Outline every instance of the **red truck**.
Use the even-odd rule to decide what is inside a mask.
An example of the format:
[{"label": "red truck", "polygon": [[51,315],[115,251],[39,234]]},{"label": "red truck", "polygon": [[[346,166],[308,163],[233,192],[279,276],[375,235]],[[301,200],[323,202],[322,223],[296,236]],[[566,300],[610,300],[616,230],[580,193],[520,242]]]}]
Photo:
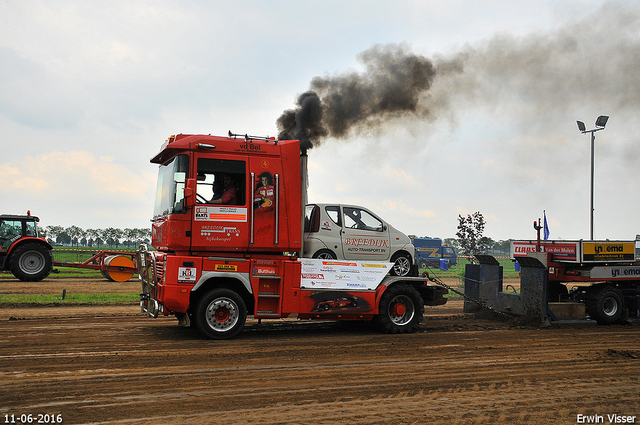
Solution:
[{"label": "red truck", "polygon": [[[206,337],[227,340],[242,331],[247,315],[259,319],[277,319],[292,316],[302,319],[338,320],[372,320],[383,332],[402,333],[414,331],[422,320],[425,306],[446,304],[446,289],[431,283],[427,278],[387,276],[391,263],[301,258],[305,215],[306,181],[306,152],[301,152],[299,141],[235,135],[231,133],[226,137],[203,135],[172,135],[150,162],[160,165],[152,226],[152,249],[141,245],[137,255],[137,266],[142,284],[141,310],[149,316],[175,315],[183,326],[194,324]],[[358,302],[343,303],[344,298]]]}]

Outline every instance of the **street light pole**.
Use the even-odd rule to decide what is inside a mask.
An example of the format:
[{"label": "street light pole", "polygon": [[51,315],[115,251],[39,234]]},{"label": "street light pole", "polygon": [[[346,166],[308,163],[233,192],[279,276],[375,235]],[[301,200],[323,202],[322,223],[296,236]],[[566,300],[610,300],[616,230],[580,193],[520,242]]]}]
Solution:
[{"label": "street light pole", "polygon": [[591,132],[591,173],[590,196],[590,240],[594,240],[594,154],[595,134],[595,130]]},{"label": "street light pole", "polygon": [[583,122],[577,121],[578,128],[583,134],[587,133],[591,133],[591,177],[590,200],[590,240],[594,240],[594,156],[595,134],[596,131],[603,130],[605,127],[609,117],[600,115],[597,119],[595,124],[596,128],[591,130],[587,130]]}]

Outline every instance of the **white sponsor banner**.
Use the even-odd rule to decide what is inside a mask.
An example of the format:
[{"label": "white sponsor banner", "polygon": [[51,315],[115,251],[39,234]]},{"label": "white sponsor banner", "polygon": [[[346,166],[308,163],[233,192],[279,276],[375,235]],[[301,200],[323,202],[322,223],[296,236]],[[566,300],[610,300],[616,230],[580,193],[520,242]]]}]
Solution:
[{"label": "white sponsor banner", "polygon": [[640,279],[640,266],[603,266],[601,267],[594,267],[591,271],[589,277],[593,279],[629,279],[631,278]]},{"label": "white sponsor banner", "polygon": [[366,261],[328,260],[303,258],[298,260],[302,263],[301,284],[301,288],[312,289],[351,290],[358,291],[375,290],[393,266],[393,263]]}]

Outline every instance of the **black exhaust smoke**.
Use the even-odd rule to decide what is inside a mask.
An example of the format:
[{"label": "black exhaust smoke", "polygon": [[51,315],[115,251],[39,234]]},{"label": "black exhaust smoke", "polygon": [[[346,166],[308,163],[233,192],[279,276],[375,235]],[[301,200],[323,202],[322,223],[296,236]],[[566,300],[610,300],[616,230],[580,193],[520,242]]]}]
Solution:
[{"label": "black exhaust smoke", "polygon": [[420,105],[420,96],[430,88],[435,74],[435,68],[431,61],[424,57],[410,53],[406,47],[401,45],[375,46],[360,54],[358,60],[364,64],[366,70],[362,73],[351,72],[333,77],[315,77],[311,82],[309,90],[298,97],[295,109],[285,111],[277,121],[280,139],[300,139],[303,151],[319,144],[324,137],[344,138],[353,131],[358,132],[378,126],[387,120],[410,114],[420,117],[428,115],[428,109]]}]

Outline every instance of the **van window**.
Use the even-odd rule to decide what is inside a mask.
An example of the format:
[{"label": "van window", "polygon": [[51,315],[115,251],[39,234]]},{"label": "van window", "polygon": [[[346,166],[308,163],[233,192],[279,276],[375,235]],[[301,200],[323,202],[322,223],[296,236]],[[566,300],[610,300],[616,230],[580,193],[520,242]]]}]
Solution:
[{"label": "van window", "polygon": [[325,210],[330,219],[339,226],[341,226],[340,214],[339,210],[339,206],[327,206],[326,205]]},{"label": "van window", "polygon": [[344,216],[344,227],[362,230],[375,231],[383,232],[383,225],[381,221],[364,210],[357,208],[345,207],[343,208]]},{"label": "van window", "polygon": [[317,233],[320,229],[320,208],[316,205],[307,205],[305,209],[305,217],[304,232],[309,233]]}]

